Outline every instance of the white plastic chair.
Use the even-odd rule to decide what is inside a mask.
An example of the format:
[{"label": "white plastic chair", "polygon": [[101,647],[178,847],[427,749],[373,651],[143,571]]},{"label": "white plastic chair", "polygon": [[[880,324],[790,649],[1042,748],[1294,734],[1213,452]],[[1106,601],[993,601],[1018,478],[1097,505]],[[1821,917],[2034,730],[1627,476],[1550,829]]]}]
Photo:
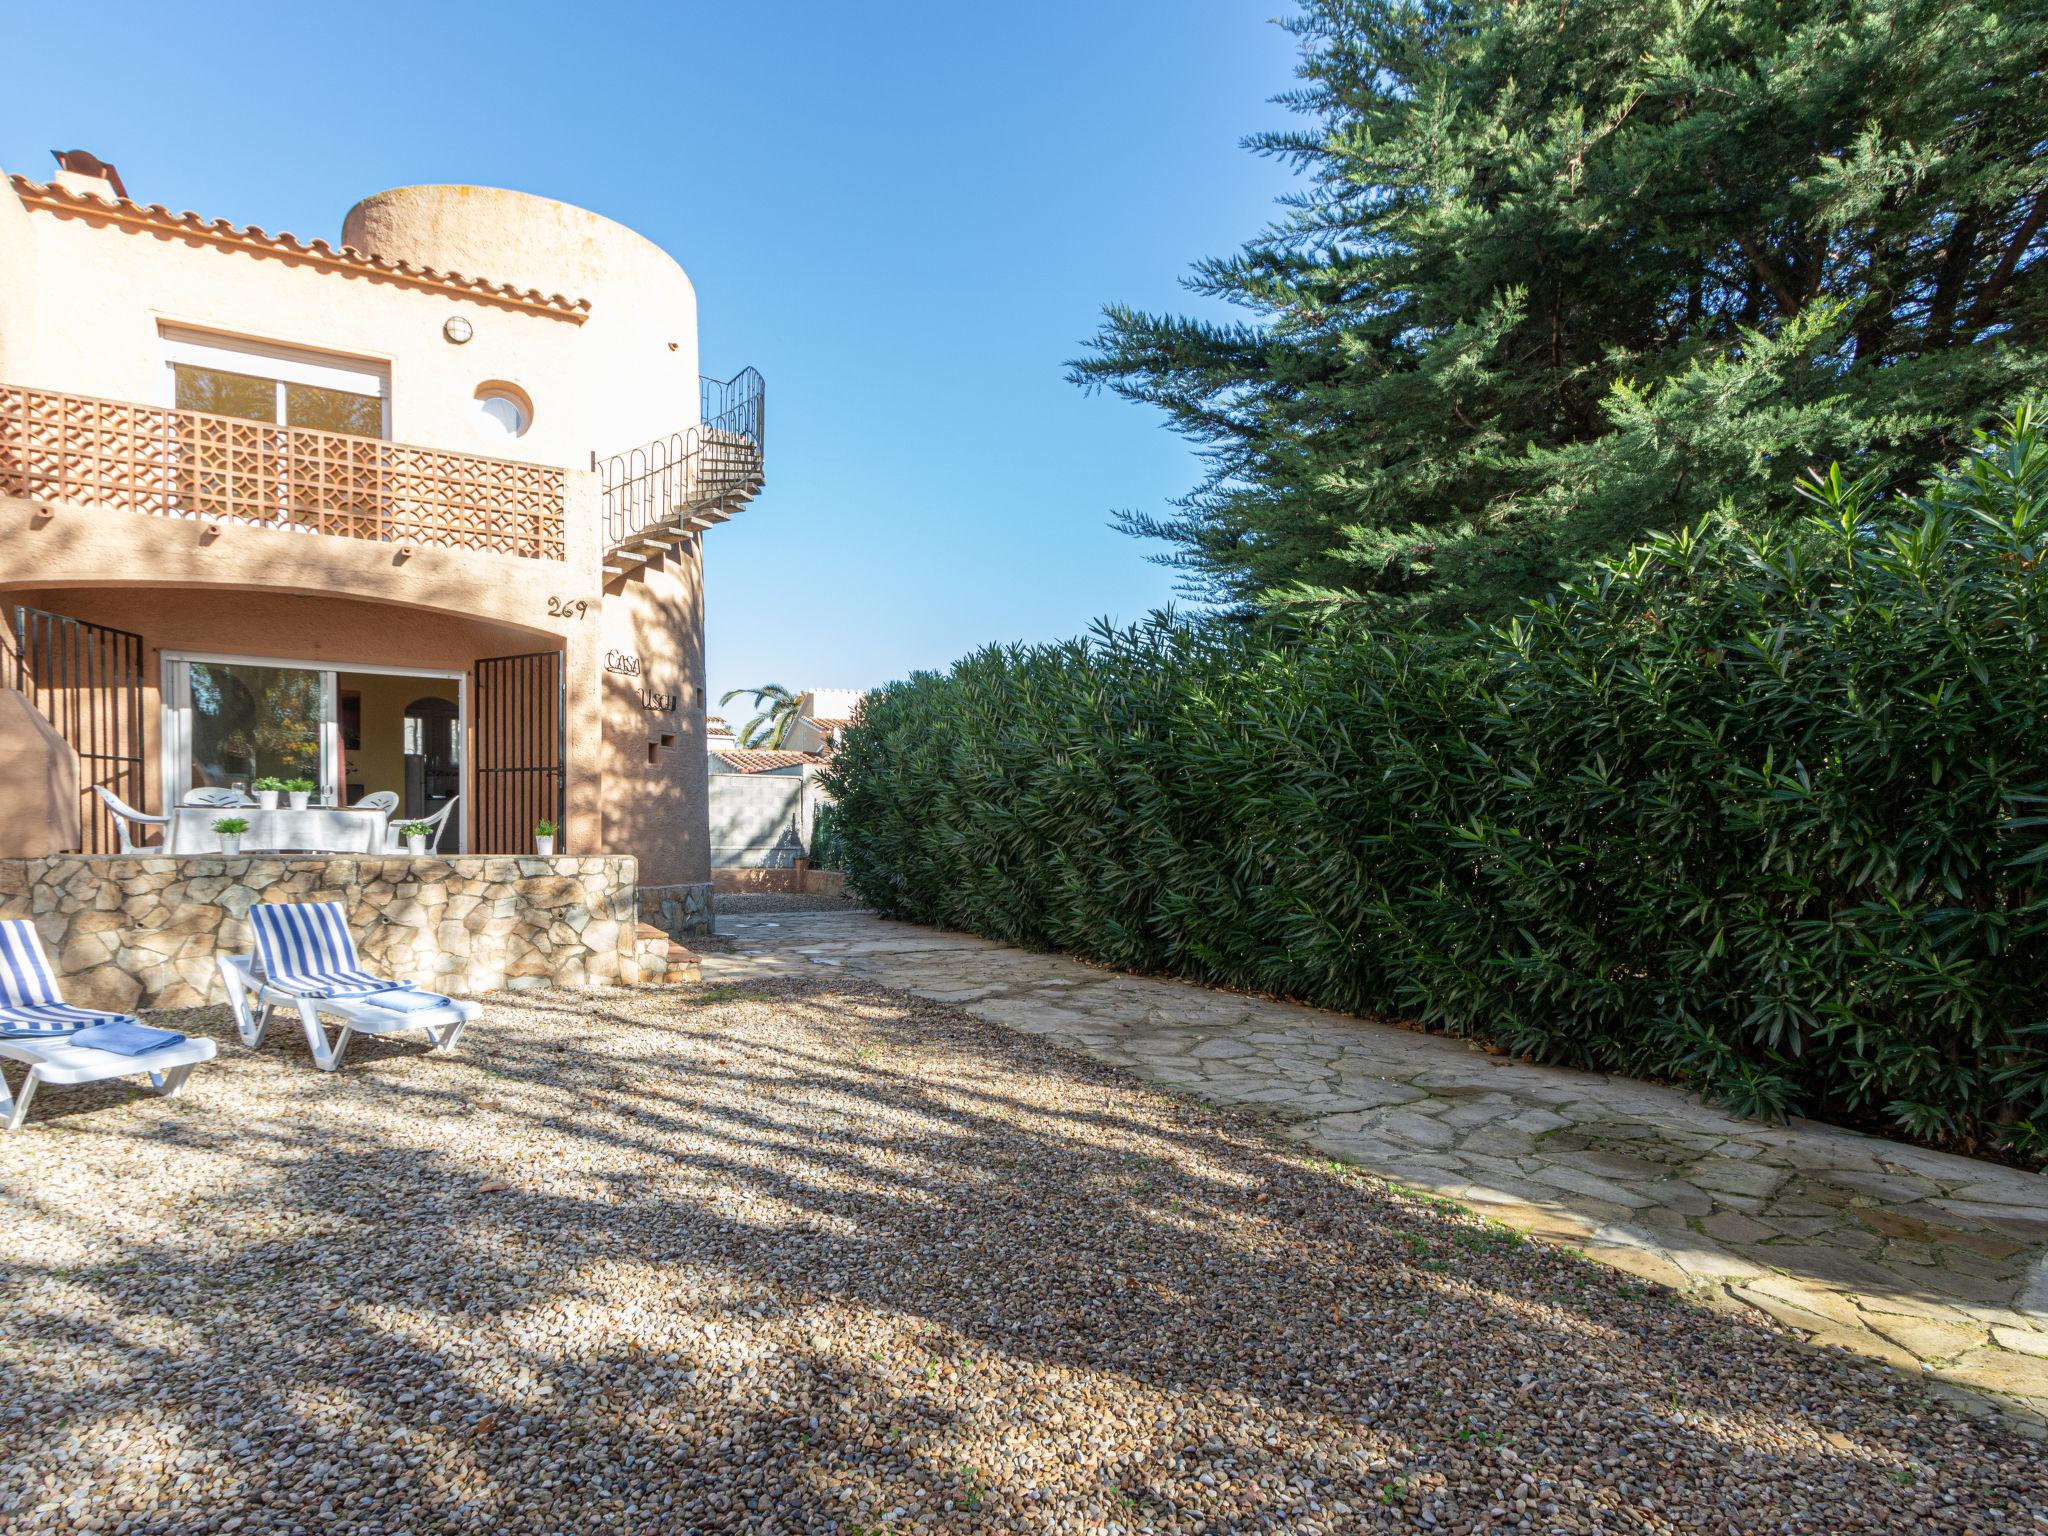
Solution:
[{"label": "white plastic chair", "polygon": [[[461,797],[458,795],[450,798],[442,808],[431,816],[416,820],[432,829],[428,843],[429,852],[437,852],[444,827]],[[400,829],[404,826],[413,824],[411,819],[402,821],[394,818],[386,830],[385,852],[399,853],[404,851],[404,842]]]},{"label": "white plastic chair", "polygon": [[190,807],[215,807],[220,808],[253,806],[256,802],[250,797],[231,787],[202,787],[191,790],[183,797],[182,805]]},{"label": "white plastic chair", "polygon": [[154,844],[138,843],[131,834],[130,825],[151,826],[168,826],[170,819],[168,815],[152,815],[134,809],[102,785],[93,785],[93,789],[114,817],[119,853],[125,855],[148,851],[167,852],[167,832],[164,841]]},{"label": "white plastic chair", "polygon": [[388,815],[396,812],[400,802],[399,793],[392,791],[379,791],[366,794],[356,803],[357,808],[365,810],[381,810]]},{"label": "white plastic chair", "polygon": [[[249,916],[255,937],[255,951],[247,956],[219,955],[217,961],[242,1040],[249,1048],[260,1048],[273,1010],[288,1003],[297,1010],[317,1068],[325,1072],[337,1069],[353,1034],[380,1035],[422,1029],[435,1052],[452,1053],[466,1025],[482,1011],[476,1002],[448,999],[436,1006],[412,1009],[380,1005],[377,996],[417,990],[411,984],[384,979],[364,970],[339,903],[275,904],[251,906]],[[330,1043],[319,1015],[328,1014],[342,1023],[338,1034]]]},{"label": "white plastic chair", "polygon": [[37,931],[28,920],[0,920],[0,1060],[22,1062],[29,1068],[19,1091],[11,1091],[0,1074],[0,1129],[11,1131],[21,1127],[39,1084],[74,1085],[139,1074],[148,1076],[152,1092],[170,1098],[180,1094],[193,1066],[216,1056],[214,1041],[173,1035],[164,1045],[136,1054],[92,1047],[93,1030],[106,1025],[140,1025],[134,1016],[80,1008],[64,1003]]}]

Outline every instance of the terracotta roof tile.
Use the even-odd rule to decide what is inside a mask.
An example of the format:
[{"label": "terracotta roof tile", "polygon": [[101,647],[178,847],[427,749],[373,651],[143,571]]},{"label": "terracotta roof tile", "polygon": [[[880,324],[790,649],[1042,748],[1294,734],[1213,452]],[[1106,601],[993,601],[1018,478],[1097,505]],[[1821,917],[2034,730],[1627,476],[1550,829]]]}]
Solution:
[{"label": "terracotta roof tile", "polygon": [[718,749],[710,753],[742,774],[762,772],[806,764],[821,764],[827,760],[819,754],[798,751],[747,749]]},{"label": "terracotta roof tile", "polygon": [[194,212],[173,213],[162,205],[140,205],[125,199],[109,201],[51,184],[36,183],[18,174],[9,174],[10,183],[25,207],[102,221],[129,228],[166,232],[218,246],[446,293],[583,323],[591,307],[588,300],[524,289],[478,277],[376,257],[349,246],[335,247],[322,240],[302,242],[289,233],[270,234],[256,226],[237,226],[225,220],[206,220]]}]

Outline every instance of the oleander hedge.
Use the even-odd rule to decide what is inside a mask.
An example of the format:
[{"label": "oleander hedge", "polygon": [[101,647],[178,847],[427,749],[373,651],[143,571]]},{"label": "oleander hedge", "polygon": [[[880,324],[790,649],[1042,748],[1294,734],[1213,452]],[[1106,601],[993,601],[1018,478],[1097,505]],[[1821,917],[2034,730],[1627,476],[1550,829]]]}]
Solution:
[{"label": "oleander hedge", "polygon": [[844,852],[839,827],[839,813],[836,804],[826,802],[818,807],[814,816],[811,840],[807,856],[812,867],[820,870],[843,871]]},{"label": "oleander hedge", "polygon": [[1927,495],[1890,497],[1836,474],[1808,489],[1812,515],[1772,531],[1745,531],[1731,519],[1654,541],[1497,630],[1452,637],[1169,617],[1063,644],[988,649],[875,694],[845,737],[834,767],[841,860],[856,891],[885,912],[1146,971],[1173,973],[1365,1013],[1405,1015],[1546,1060],[1690,1081],[1745,1114],[1811,1113],[1883,1121],[1924,1140],[2048,1154],[2048,578],[2048,441],[2023,415]]}]

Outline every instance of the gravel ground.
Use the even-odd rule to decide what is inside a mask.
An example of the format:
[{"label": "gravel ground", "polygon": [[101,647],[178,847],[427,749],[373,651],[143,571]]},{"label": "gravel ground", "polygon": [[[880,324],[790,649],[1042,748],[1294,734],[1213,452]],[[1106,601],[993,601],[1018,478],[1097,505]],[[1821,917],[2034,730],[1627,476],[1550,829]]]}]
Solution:
[{"label": "gravel ground", "polygon": [[[1908,1382],[1409,1199],[1067,1053],[930,1004],[835,977],[734,989],[528,997],[493,1004],[451,1060],[364,1039],[339,1075],[319,1075],[283,1033],[259,1055],[230,1044],[175,1103],[104,1087],[44,1091],[27,1131],[1,1141],[0,1530],[123,1532],[1290,1532],[2030,1532],[2048,1531],[2042,1447],[1956,1416]],[[184,1026],[227,1034],[213,1010]]]}]

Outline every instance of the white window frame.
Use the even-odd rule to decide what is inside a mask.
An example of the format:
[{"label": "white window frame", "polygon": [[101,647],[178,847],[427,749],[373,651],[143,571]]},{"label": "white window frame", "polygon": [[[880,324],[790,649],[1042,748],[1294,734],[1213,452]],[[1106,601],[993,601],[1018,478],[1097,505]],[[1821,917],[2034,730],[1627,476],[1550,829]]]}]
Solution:
[{"label": "white window frame", "polygon": [[469,779],[469,674],[463,670],[338,662],[166,649],[161,656],[161,773],[165,807],[177,807],[188,789],[192,735],[189,663],[239,665],[317,672],[323,675],[326,707],[322,730],[320,800],[337,804],[343,791],[338,675],[343,672],[456,681],[458,694],[457,739],[462,751],[462,780],[455,818],[456,852],[468,852]]},{"label": "white window frame", "polygon": [[380,403],[380,438],[390,440],[392,429],[391,367],[388,361],[360,358],[160,322],[159,331],[164,363],[164,402],[176,407],[175,367],[180,364],[266,378],[277,382],[275,417],[279,423],[288,425],[283,384],[296,383],[377,397]]}]

